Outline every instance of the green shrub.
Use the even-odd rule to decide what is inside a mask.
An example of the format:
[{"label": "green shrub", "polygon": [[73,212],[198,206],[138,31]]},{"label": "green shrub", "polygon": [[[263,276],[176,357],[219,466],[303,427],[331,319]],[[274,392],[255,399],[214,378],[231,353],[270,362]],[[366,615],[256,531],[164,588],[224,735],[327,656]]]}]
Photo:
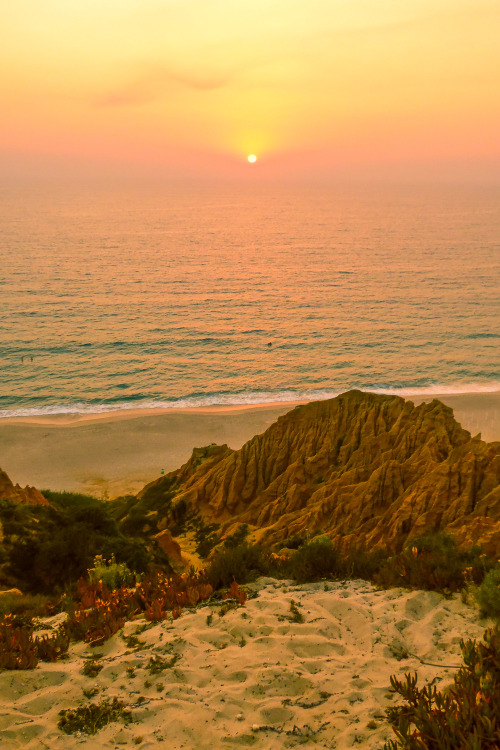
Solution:
[{"label": "green shrub", "polygon": [[124,563],[117,563],[113,555],[110,560],[104,559],[103,555],[97,555],[94,559],[93,567],[88,570],[88,576],[91,583],[96,584],[101,581],[106,588],[111,591],[126,586],[133,586],[136,582],[136,577]]},{"label": "green shrub", "polygon": [[103,663],[98,660],[94,658],[88,658],[84,663],[82,670],[82,674],[91,678],[95,678],[103,668]]},{"label": "green shrub", "polygon": [[243,543],[248,535],[249,531],[248,524],[241,524],[236,531],[232,534],[226,537],[224,541],[224,546],[227,548],[233,548]]},{"label": "green shrub", "polygon": [[308,538],[307,530],[302,532],[296,533],[287,538],[279,547],[293,550],[297,549],[307,542]]},{"label": "green shrub", "polygon": [[231,582],[236,581],[241,584],[253,580],[260,575],[268,573],[270,568],[269,555],[261,546],[244,543],[232,548],[225,548],[216,553],[206,572],[208,580],[214,589],[231,586]]},{"label": "green shrub", "polygon": [[429,534],[409,540],[406,546],[399,554],[388,558],[374,577],[375,581],[385,587],[398,585],[421,589],[449,592],[461,591],[469,582],[480,583],[493,562],[483,555],[478,547],[467,550],[459,549],[453,538],[443,532],[433,534]]},{"label": "green shrub", "polygon": [[47,529],[41,529],[39,534],[16,540],[11,547],[8,571],[17,579],[22,581],[24,586],[33,591],[49,592],[66,586],[71,582],[78,579],[87,569],[92,561],[92,544],[87,532],[88,528],[81,523],[74,526],[67,526],[51,531]]},{"label": "green shrub", "polygon": [[417,675],[406,674],[404,683],[392,675],[391,682],[393,690],[404,698],[406,705],[389,708],[386,713],[396,735],[397,740],[386,743],[385,750],[422,750],[426,748],[434,750],[491,750],[500,747],[500,634],[497,628],[485,631],[482,642],[472,641],[460,642],[464,664],[455,676],[453,688],[441,693],[432,682],[419,690]]},{"label": "green shrub", "polygon": [[339,551],[334,547],[330,538],[326,537],[318,537],[310,542],[301,546],[291,556],[287,568],[290,575],[299,583],[318,580],[327,577],[334,577],[338,576],[342,568],[342,561]]},{"label": "green shrub", "polygon": [[342,563],[342,576],[346,578],[359,578],[372,581],[386,563],[389,553],[385,550],[379,549],[371,551],[361,548],[351,548],[343,558]]},{"label": "green shrub", "polygon": [[500,620],[500,566],[489,570],[480,586],[476,589],[475,593],[482,615]]},{"label": "green shrub", "polygon": [[197,514],[188,521],[188,526],[194,530],[194,534],[196,545],[195,549],[197,554],[205,559],[219,542],[219,537],[217,532],[220,526],[216,523],[206,524],[199,514]]},{"label": "green shrub", "polygon": [[151,564],[157,564],[170,571],[168,560],[159,546],[151,542],[151,551],[142,539],[125,537],[118,528],[117,522],[110,512],[110,505],[94,498],[74,493],[55,493],[45,490],[44,493],[53,506],[16,506],[7,502],[0,502],[0,520],[4,534],[3,546],[7,556],[5,571],[20,588],[35,593],[55,593],[67,588],[84,575],[91,566],[96,555],[115,556],[117,564],[125,564],[129,570],[143,573],[150,569]]},{"label": "green shrub", "polygon": [[131,711],[125,708],[125,704],[115,697],[112,701],[105,700],[97,704],[93,703],[72,709],[64,710],[60,711],[60,718],[58,722],[58,727],[67,734],[73,734],[78,732],[82,732],[88,734],[95,734],[102,728],[112,722],[120,719],[127,724],[132,720]]}]

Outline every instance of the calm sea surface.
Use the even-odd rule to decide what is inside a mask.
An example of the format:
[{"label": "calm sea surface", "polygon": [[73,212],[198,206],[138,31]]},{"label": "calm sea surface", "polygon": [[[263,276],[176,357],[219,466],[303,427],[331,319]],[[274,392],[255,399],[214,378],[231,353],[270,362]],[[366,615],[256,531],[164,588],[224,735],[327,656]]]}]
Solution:
[{"label": "calm sea surface", "polygon": [[500,195],[499,189],[453,190],[279,189],[250,187],[229,189],[135,192],[0,191],[0,416],[80,411],[99,411],[146,406],[256,403],[329,397],[351,387],[384,391],[425,392],[498,390],[500,386]]}]

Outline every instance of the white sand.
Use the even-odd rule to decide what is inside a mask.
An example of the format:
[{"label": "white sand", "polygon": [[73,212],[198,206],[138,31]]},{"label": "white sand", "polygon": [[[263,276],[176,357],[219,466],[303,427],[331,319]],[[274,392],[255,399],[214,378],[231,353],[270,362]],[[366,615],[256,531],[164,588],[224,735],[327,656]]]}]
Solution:
[{"label": "white sand", "polygon": [[[17,483],[23,486],[27,484],[43,489],[76,491],[92,494],[98,497],[138,492],[147,483],[158,477],[163,469],[167,472],[181,466],[190,456],[193,448],[215,443],[226,444],[237,450],[249,439],[265,430],[280,416],[293,408],[294,404],[282,403],[248,407],[215,407],[200,409],[168,410],[148,410],[91,415],[69,415],[8,419],[0,419],[0,467]],[[481,431],[484,440],[500,440],[500,392],[439,396],[443,401],[454,408],[456,419],[474,435]],[[432,395],[419,400],[432,401]]]},{"label": "white sand", "polygon": [[[462,603],[459,595],[448,600],[434,592],[379,591],[364,581],[310,584],[302,586],[262,578],[254,587],[259,596],[219,618],[217,605],[207,604],[184,612],[178,620],[156,624],[137,636],[147,644],[143,650],[129,651],[119,633],[95,651],[80,643],[71,645],[67,661],[40,665],[32,671],[0,673],[0,728],[2,750],[14,748],[50,749],[135,747],[137,737],[141,748],[167,747],[171,750],[214,750],[249,746],[266,750],[293,747],[310,734],[309,745],[324,748],[381,748],[385,740],[394,735],[383,717],[385,708],[397,702],[389,691],[390,675],[418,671],[422,682],[437,677],[438,688],[450,683],[461,660],[459,642],[462,637],[480,638],[487,623],[478,621],[477,611]],[[87,703],[82,691],[96,685],[99,691],[94,700],[117,697],[131,707],[137,723],[127,726],[112,723],[93,737],[66,735],[57,729],[58,711]],[[153,654],[168,659],[174,654],[180,655],[175,665],[158,675],[150,675],[146,667]],[[81,674],[84,660],[97,651],[105,666],[95,679]],[[306,622],[300,624],[287,621],[291,599],[295,601]],[[136,632],[143,619],[125,624],[125,637]],[[135,677],[128,676],[127,667],[135,667]],[[207,625],[207,614],[213,612],[212,625]],[[421,660],[441,666],[427,666]]]}]

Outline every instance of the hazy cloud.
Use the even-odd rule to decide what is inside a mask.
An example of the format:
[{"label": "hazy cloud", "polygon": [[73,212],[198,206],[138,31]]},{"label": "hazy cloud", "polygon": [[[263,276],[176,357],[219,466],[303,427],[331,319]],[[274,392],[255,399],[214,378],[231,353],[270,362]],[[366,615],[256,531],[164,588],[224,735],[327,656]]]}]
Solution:
[{"label": "hazy cloud", "polygon": [[233,77],[233,73],[226,72],[222,73],[214,73],[196,74],[175,71],[162,65],[158,65],[149,69],[146,73],[119,88],[104,93],[93,100],[93,104],[98,107],[106,107],[129,106],[146,104],[160,99],[176,86],[202,92],[223,88],[230,83]]}]

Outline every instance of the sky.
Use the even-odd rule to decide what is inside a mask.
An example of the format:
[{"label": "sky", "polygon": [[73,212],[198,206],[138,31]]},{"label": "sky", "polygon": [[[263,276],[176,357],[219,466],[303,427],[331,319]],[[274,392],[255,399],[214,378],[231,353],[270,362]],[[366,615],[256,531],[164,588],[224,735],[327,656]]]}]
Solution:
[{"label": "sky", "polygon": [[[175,0],[0,0],[0,163],[6,176],[29,176],[36,173],[82,173],[124,169],[154,175],[248,174],[329,176],[354,174],[443,175],[490,181],[500,177],[500,0]],[[253,166],[246,161],[251,152],[259,158]]]}]

